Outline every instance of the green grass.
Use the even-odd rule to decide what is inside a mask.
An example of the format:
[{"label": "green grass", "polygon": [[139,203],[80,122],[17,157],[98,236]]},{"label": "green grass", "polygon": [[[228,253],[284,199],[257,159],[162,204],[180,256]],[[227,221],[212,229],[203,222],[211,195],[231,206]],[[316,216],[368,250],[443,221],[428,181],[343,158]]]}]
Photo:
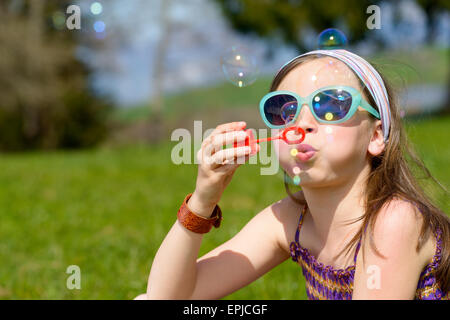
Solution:
[{"label": "green grass", "polygon": [[[195,187],[196,165],[173,165],[170,156],[174,142],[153,147],[145,146],[72,152],[2,154],[0,158],[0,210],[1,214],[0,233],[0,299],[130,299],[145,291],[147,279],[153,257],[166,234],[175,221],[177,210],[184,196]],[[286,196],[281,179],[276,176],[260,176],[258,165],[245,165],[239,169],[221,201],[225,219],[221,228],[213,231],[204,237],[200,254],[204,254],[232,237],[258,212],[271,203]],[[450,184],[450,132],[450,116],[408,122],[408,131],[432,173],[448,188]],[[225,299],[306,299],[300,266],[288,260],[252,284],[229,296]],[[67,290],[66,285],[68,265],[78,265],[81,269],[81,290]],[[450,212],[449,199],[441,199],[444,211]]]}]

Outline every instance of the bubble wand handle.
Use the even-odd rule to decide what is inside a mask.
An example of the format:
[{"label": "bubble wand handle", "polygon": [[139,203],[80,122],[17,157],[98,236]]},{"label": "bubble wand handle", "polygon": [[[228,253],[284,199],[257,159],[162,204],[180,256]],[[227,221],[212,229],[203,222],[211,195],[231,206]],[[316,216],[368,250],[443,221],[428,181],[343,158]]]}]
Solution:
[{"label": "bubble wand handle", "polygon": [[270,141],[278,139],[281,139],[281,137],[279,136],[275,137],[263,138],[255,140],[254,142],[257,143],[263,142]]},{"label": "bubble wand handle", "polygon": [[[288,144],[300,144],[304,140],[305,136],[305,132],[302,128],[298,127],[290,127],[283,130],[281,134],[275,137],[264,138],[258,139],[254,139],[253,133],[250,129],[246,130],[247,136],[243,145],[251,147],[253,153],[256,149],[256,145],[261,142],[271,141],[278,139],[284,140]],[[238,147],[240,144],[234,141],[234,148]],[[295,131],[289,136],[286,135],[291,131]]]}]

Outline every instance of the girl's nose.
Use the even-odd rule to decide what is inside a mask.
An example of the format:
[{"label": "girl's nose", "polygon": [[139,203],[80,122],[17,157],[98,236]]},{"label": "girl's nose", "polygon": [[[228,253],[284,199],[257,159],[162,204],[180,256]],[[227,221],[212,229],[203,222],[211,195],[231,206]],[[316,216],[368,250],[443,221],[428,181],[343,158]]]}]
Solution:
[{"label": "girl's nose", "polygon": [[297,126],[301,127],[305,132],[306,133],[310,133],[317,132],[318,128],[318,124],[311,112],[308,105],[304,103],[301,107],[301,109],[297,120],[296,125]]}]

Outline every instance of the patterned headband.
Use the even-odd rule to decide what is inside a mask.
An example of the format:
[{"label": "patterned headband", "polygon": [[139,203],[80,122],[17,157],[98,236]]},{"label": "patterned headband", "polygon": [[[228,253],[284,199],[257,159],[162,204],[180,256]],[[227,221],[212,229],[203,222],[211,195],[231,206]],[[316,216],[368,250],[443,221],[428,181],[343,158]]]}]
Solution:
[{"label": "patterned headband", "polygon": [[388,141],[390,126],[390,108],[388,96],[383,80],[377,71],[366,60],[355,54],[343,49],[337,49],[333,50],[319,50],[311,51],[293,58],[281,67],[277,74],[287,65],[293,61],[303,56],[319,54],[333,57],[343,62],[352,69],[366,86],[372,96],[378,107],[381,119],[384,139],[385,143]]}]

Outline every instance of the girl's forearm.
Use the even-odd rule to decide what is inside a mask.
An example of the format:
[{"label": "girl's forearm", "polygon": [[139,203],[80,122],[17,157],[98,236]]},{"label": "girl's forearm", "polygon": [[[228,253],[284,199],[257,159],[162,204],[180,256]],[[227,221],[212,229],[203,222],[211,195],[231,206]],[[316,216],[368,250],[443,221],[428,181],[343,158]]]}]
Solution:
[{"label": "girl's forearm", "polygon": [[[188,299],[194,291],[197,277],[197,260],[203,236],[202,234],[192,232],[187,229],[177,220],[172,227],[159,248],[152,264],[148,282],[147,295],[149,299]],[[206,217],[210,216],[214,209],[215,205],[205,205],[198,200],[194,193],[188,203],[191,210]]]},{"label": "girl's forearm", "polygon": [[177,221],[174,224],[162,243],[153,261],[149,277],[147,289],[147,295],[148,299],[189,299],[195,289],[196,275],[196,263],[203,235],[192,232],[188,230]]}]

